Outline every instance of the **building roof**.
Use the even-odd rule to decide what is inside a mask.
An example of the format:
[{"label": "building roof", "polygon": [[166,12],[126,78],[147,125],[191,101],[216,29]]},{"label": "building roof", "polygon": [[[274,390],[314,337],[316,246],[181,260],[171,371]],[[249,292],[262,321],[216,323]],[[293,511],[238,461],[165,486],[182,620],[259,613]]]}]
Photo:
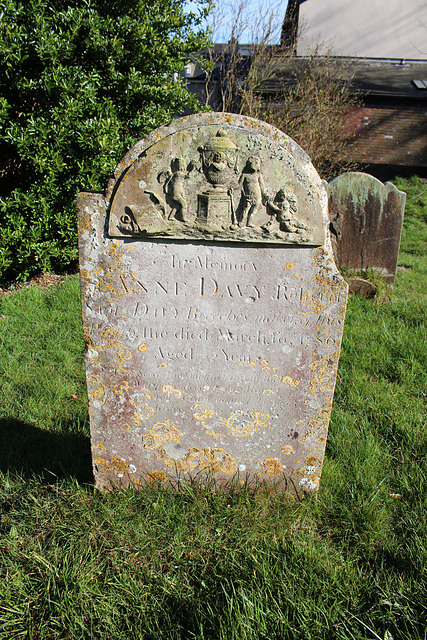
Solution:
[{"label": "building roof", "polygon": [[[427,61],[388,60],[336,57],[326,58],[331,65],[335,64],[341,67],[340,72],[343,78],[349,81],[352,92],[370,96],[397,97],[406,99],[427,100]],[[274,79],[270,79],[263,83],[263,93],[275,93],[280,91],[284,85],[293,83],[297,72],[307,61],[307,57],[297,56],[289,59],[277,57],[280,67]]]}]

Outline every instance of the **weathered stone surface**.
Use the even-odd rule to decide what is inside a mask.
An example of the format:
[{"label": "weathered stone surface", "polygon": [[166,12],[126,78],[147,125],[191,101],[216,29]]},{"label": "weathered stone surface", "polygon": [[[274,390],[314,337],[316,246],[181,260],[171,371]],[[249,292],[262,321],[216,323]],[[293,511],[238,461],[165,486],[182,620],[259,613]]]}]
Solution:
[{"label": "weathered stone surface", "polygon": [[[151,134],[132,149],[119,166],[105,196],[98,194],[79,194],[78,211],[83,321],[87,345],[86,364],[95,480],[99,487],[175,480],[179,477],[212,477],[220,484],[231,480],[276,483],[283,489],[313,491],[318,488],[336,377],[348,290],[334,263],[329,239],[324,230],[328,226],[326,192],[307,156],[286,135],[259,121],[228,114],[206,114],[183,118]],[[154,183],[140,176],[158,175],[156,142],[163,167],[170,165],[177,154],[175,144],[177,136],[183,141],[179,153],[183,158],[187,146],[216,134],[219,128],[242,154],[244,162],[224,180],[227,187],[251,156],[270,159],[261,164],[264,186],[274,192],[283,188],[296,195],[301,216],[294,220],[313,230],[310,242],[295,242],[293,237],[272,238],[272,243],[223,239],[224,228],[218,230],[218,240],[183,240],[143,237],[140,231],[126,235],[116,232],[121,213],[112,214],[113,206],[130,207],[136,220],[140,210],[131,197],[127,205],[125,193],[135,194],[133,180]],[[185,193],[184,218],[196,219],[199,202]],[[215,219],[231,209],[214,203],[209,213]],[[274,180],[264,168],[274,165],[283,162],[283,174],[277,169]],[[244,197],[244,179],[232,190],[235,197]],[[180,205],[174,224],[179,227],[183,197]],[[196,196],[211,188],[205,186],[193,190]],[[263,213],[261,208],[253,213],[255,221]],[[259,233],[259,223],[248,233]],[[217,238],[211,228],[209,238]]]},{"label": "weathered stone surface", "polygon": [[327,186],[333,250],[338,267],[361,271],[371,268],[379,273],[390,285],[394,284],[406,197],[406,193],[400,191],[391,183],[384,184],[372,176],[358,172],[349,172],[332,180]]},{"label": "weathered stone surface", "polygon": [[248,119],[242,120],[240,128],[221,125],[216,113],[203,116],[193,116],[186,129],[173,130],[175,125],[155,131],[157,138],[146,142],[141,154],[128,166],[130,158],[117,170],[116,178],[109,188],[109,236],[114,237],[157,237],[192,240],[210,240],[239,242],[322,245],[324,240],[324,230],[320,205],[309,179],[301,172],[299,162],[289,151],[261,132],[256,137],[251,133]]}]

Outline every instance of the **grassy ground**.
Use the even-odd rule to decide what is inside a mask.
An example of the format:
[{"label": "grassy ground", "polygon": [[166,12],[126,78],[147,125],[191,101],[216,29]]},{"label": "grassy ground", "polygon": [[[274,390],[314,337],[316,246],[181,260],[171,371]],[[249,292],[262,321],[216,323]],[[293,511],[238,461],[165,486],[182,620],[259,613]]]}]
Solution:
[{"label": "grassy ground", "polygon": [[196,485],[174,492],[154,489],[96,494],[92,486],[77,277],[71,277],[52,289],[31,286],[3,296],[0,301],[0,506],[0,639],[5,640],[24,638],[42,640],[82,639],[318,640],[337,639],[426,640],[427,630],[427,505],[426,494],[427,466],[427,355],[426,332],[427,300],[427,199],[426,184],[414,179],[396,183],[409,194],[396,286],[390,303],[350,299],[325,463],[318,498],[297,502],[261,492],[244,491],[212,495]]}]

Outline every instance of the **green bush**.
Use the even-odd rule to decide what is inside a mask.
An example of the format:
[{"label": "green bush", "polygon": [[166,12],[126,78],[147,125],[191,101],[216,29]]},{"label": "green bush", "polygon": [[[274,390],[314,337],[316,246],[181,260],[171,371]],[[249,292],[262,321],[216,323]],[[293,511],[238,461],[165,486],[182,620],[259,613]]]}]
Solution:
[{"label": "green bush", "polygon": [[197,0],[196,11],[185,13],[182,0],[8,0],[0,0],[0,282],[26,278],[38,271],[51,270],[59,272],[75,268],[77,256],[75,197],[80,190],[103,190],[110,174],[127,149],[146,133],[185,110],[197,108],[196,99],[187,92],[179,73],[185,67],[189,54],[200,50],[205,44],[206,33],[199,27],[207,9],[207,0]]}]

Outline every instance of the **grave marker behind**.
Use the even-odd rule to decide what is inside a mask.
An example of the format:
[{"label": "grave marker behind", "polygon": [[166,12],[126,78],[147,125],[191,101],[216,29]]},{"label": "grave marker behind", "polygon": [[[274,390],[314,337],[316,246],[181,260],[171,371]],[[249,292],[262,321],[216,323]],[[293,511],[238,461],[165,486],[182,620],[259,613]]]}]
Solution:
[{"label": "grave marker behind", "polygon": [[231,480],[276,483],[284,490],[315,492],[318,487],[335,384],[348,290],[334,263],[327,234],[326,192],[307,155],[287,136],[265,123],[235,115],[211,113],[178,119],[139,142],[121,162],[105,194],[79,194],[78,211],[83,320],[87,346],[86,363],[95,479],[99,487],[210,476],[220,484]]},{"label": "grave marker behind", "polygon": [[403,219],[406,195],[389,182],[384,184],[372,176],[358,172],[349,172],[332,180],[327,186],[329,205],[329,216],[331,223],[331,234],[334,253],[338,267],[361,271],[371,268],[379,273],[389,285],[394,285]]}]

